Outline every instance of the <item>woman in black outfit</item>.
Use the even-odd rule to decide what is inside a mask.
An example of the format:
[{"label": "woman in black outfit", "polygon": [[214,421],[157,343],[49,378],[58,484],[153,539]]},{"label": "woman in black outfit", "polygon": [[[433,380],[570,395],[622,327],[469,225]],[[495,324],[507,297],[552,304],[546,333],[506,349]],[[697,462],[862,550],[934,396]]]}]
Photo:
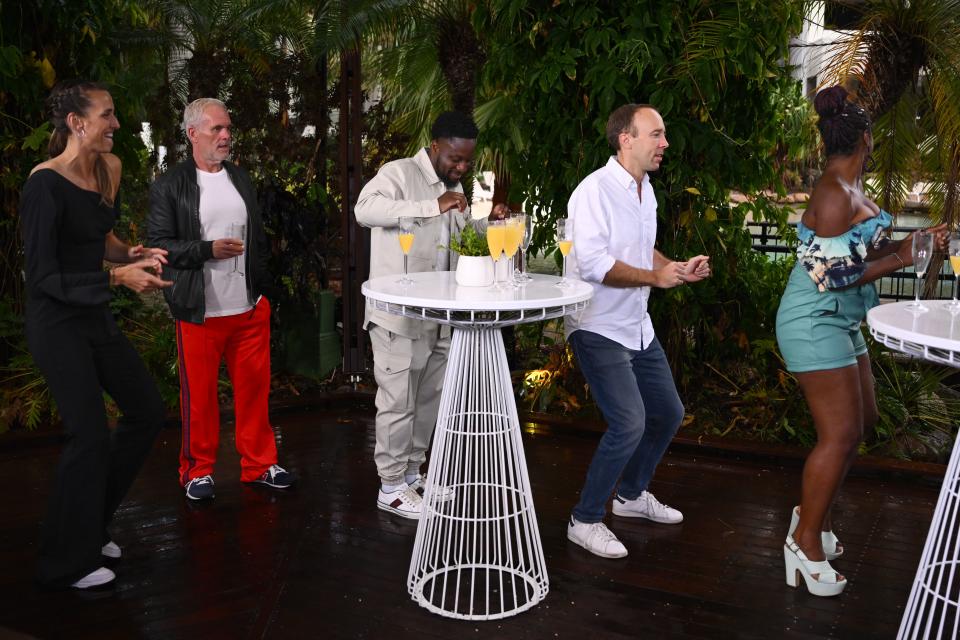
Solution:
[{"label": "woman in black outfit", "polygon": [[[117,326],[108,307],[111,286],[125,286],[139,293],[168,285],[156,275],[165,261],[165,251],[124,244],[111,231],[117,217],[117,194],[121,172],[121,160],[111,153],[114,133],[119,127],[111,96],[104,86],[87,81],[58,84],[47,100],[54,131],[49,144],[50,159],[34,168],[24,187],[20,204],[27,290],[26,331],[28,347],[47,382],[60,413],[66,436],[42,530],[37,578],[43,586],[87,588],[108,583],[116,576],[104,566],[103,557],[119,558],[122,550],[111,541],[106,529],[150,449],[165,415],[160,395],[139,356]],[[109,430],[102,394],[104,390],[115,400],[123,415],[115,429]],[[125,264],[106,272],[102,261]]]}]

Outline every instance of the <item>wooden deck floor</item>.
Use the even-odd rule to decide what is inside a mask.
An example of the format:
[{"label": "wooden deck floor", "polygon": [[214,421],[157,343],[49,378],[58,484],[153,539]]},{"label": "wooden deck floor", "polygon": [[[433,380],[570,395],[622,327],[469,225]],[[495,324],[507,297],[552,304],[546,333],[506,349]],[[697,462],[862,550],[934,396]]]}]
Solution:
[{"label": "wooden deck floor", "polygon": [[566,540],[564,527],[598,435],[568,430],[527,432],[525,445],[550,578],[547,600],[522,615],[496,622],[458,622],[428,613],[409,599],[404,585],[416,524],[376,510],[372,408],[358,408],[291,413],[274,417],[282,438],[282,461],[302,477],[297,489],[283,493],[241,486],[230,428],[223,431],[215,501],[200,506],[187,503],[175,479],[179,430],[166,428],[115,523],[114,538],[125,550],[114,589],[96,593],[44,593],[32,585],[38,523],[59,449],[51,443],[0,449],[0,486],[5,487],[0,527],[0,635],[18,633],[40,638],[483,638],[528,639],[553,638],[894,638],[938,492],[938,480],[905,475],[853,474],[846,485],[835,517],[847,554],[835,564],[851,581],[842,597],[822,600],[783,584],[782,544],[799,477],[798,464],[707,455],[701,451],[672,447],[651,486],[658,498],[684,511],[686,520],[679,527],[614,520],[610,525],[631,552],[625,560],[595,558]]}]

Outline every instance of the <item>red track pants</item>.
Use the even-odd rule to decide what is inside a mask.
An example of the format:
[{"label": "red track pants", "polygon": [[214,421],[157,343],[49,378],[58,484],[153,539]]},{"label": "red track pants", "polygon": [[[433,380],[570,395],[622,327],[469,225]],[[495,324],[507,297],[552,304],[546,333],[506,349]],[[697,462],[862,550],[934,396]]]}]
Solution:
[{"label": "red track pants", "polygon": [[201,324],[176,321],[181,393],[182,444],[180,455],[180,482],[184,485],[192,479],[212,473],[219,444],[220,424],[218,396],[218,377],[221,360],[225,358],[229,376],[233,386],[236,427],[236,447],[241,457],[241,481],[254,481],[277,461],[276,441],[268,416],[268,398],[270,386],[270,306],[262,296],[256,306],[248,312],[231,316],[208,318]]}]

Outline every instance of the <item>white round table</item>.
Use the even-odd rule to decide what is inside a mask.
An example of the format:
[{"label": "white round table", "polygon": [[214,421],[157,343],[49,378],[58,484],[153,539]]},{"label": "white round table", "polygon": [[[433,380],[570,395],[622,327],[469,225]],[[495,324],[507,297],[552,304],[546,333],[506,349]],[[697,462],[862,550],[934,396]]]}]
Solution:
[{"label": "white round table", "polygon": [[929,300],[923,302],[930,310],[922,313],[915,313],[907,309],[907,302],[882,304],[868,311],[867,320],[871,334],[879,342],[891,348],[938,363],[960,368],[960,315],[952,315],[946,307],[951,301]]},{"label": "white round table", "polygon": [[557,288],[558,277],[533,274],[533,280],[522,287],[499,292],[489,287],[461,287],[456,284],[453,272],[410,273],[411,285],[400,284],[396,275],[367,280],[361,287],[369,307],[397,315],[445,324],[454,327],[429,466],[422,514],[418,525],[407,583],[412,598],[429,611],[448,617],[471,620],[490,620],[514,615],[532,607],[547,595],[549,584],[524,454],[515,402],[500,327],[582,312],[593,292],[590,285],[574,280],[569,287]]},{"label": "white round table", "polygon": [[[900,626],[898,638],[956,638],[960,629],[960,497],[960,449],[955,442],[911,592]],[[922,313],[915,313],[906,308],[907,302],[884,304],[871,309],[866,317],[873,338],[889,347],[937,363],[960,367],[960,315],[952,315],[947,308],[949,301],[929,300],[923,303],[930,309]]]}]

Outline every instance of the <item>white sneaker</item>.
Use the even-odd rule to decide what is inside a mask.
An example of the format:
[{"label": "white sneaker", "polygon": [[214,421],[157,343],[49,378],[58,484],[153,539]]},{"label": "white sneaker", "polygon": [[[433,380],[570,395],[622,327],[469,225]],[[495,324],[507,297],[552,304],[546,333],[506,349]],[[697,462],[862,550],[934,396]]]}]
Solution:
[{"label": "white sneaker", "polygon": [[121,558],[122,554],[122,550],[116,543],[111,540],[104,544],[100,553],[105,557],[113,559],[117,559]]},{"label": "white sneaker", "polygon": [[[435,500],[439,502],[443,502],[451,500],[455,497],[455,491],[450,487],[443,486],[443,487],[435,485],[433,489]],[[412,489],[422,498],[425,496],[426,480],[423,474],[419,474],[416,480],[408,485]]]},{"label": "white sneaker", "polygon": [[612,505],[613,514],[623,517],[645,518],[655,522],[667,524],[677,524],[683,522],[683,515],[680,511],[670,507],[658,501],[652,493],[644,490],[639,497],[633,500],[624,499],[619,494],[615,496]]},{"label": "white sneaker", "polygon": [[601,522],[591,524],[578,522],[571,516],[567,531],[568,539],[594,554],[607,558],[621,558],[627,555],[628,551],[612,532]]},{"label": "white sneaker", "polygon": [[101,567],[96,570],[88,574],[71,585],[73,588],[84,589],[100,586],[113,581],[116,577],[113,571],[105,567]]},{"label": "white sneaker", "polygon": [[422,498],[416,491],[409,486],[393,492],[387,493],[383,492],[382,486],[378,494],[377,507],[382,510],[394,513],[402,517],[413,519],[419,519],[422,509]]}]

